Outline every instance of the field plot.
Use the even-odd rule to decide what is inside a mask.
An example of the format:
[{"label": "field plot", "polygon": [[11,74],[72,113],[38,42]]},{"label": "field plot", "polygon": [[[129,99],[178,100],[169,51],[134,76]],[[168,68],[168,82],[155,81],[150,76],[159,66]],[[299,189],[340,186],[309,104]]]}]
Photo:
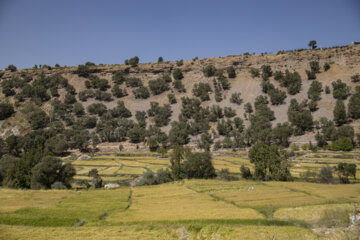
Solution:
[{"label": "field plot", "polygon": [[[309,228],[323,224],[334,224],[322,220],[325,213],[342,213],[343,218],[336,222],[340,226],[347,226],[354,202],[360,203],[360,186],[356,184],[346,185],[323,185],[311,183],[288,182],[271,182],[200,180],[187,180],[159,185],[130,188],[124,187],[114,190],[92,190],[74,191],[68,190],[30,191],[0,189],[0,239],[135,239],[178,239],[186,233],[189,239],[240,239],[271,239],[331,239],[337,234],[342,234],[341,229],[336,231],[330,236],[318,236]],[[249,191],[249,186],[253,186],[254,190]]]},{"label": "field plot", "polygon": [[139,176],[143,173],[148,170],[156,171],[159,169],[166,168],[168,167],[169,159],[165,158],[159,158],[156,156],[141,156],[143,155],[135,156],[113,156],[103,155],[99,156],[95,156],[89,160],[76,160],[72,162],[77,170],[76,180],[90,180],[87,176],[90,170],[96,168],[104,181],[107,182],[128,182],[135,178]]},{"label": "field plot", "polygon": [[127,211],[117,211],[110,215],[106,220],[110,223],[133,221],[158,221],[162,220],[169,221],[203,219],[263,219],[265,216],[250,208],[238,208],[230,204],[220,201],[214,201],[214,199],[209,196],[197,193],[189,189],[181,183],[171,183],[156,186],[138,187],[134,188],[131,208]]}]

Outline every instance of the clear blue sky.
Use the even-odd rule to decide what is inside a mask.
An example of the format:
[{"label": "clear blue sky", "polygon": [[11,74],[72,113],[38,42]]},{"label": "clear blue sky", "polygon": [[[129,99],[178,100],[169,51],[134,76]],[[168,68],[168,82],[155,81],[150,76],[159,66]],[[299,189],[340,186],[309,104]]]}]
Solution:
[{"label": "clear blue sky", "polygon": [[248,52],[276,52],[282,49],[306,48],[309,40],[314,39],[323,47],[348,44],[353,41],[360,41],[360,0],[249,0],[245,1],[227,0],[183,0],[179,1],[167,0],[101,0],[0,0],[0,70],[13,63],[19,68],[27,68],[37,64],[46,64],[52,66],[56,64],[72,66],[84,63],[88,61],[107,64],[123,63],[125,59],[136,55],[140,57],[140,62],[155,62],[159,56],[163,56],[164,60],[191,59],[196,56],[200,58],[223,56]]}]

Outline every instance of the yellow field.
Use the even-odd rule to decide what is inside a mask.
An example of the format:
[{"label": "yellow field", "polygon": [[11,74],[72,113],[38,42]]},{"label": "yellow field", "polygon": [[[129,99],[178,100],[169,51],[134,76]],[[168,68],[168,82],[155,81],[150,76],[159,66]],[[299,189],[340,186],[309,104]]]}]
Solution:
[{"label": "yellow field", "polygon": [[[94,156],[91,160],[76,160],[72,162],[75,165],[78,175],[76,179],[87,179],[86,176],[91,169],[97,168],[103,179],[110,182],[122,181],[130,181],[140,175],[147,170],[151,170],[155,172],[160,169],[165,169],[169,167],[169,158],[159,158],[157,155],[149,156],[139,154],[137,155],[127,156],[105,155]],[[356,153],[347,153],[320,152],[316,153],[310,153],[293,158],[292,157],[290,172],[295,178],[299,178],[308,171],[318,174],[322,166],[327,165],[333,167],[340,162],[356,163],[360,169],[360,154]],[[238,153],[225,153],[225,155],[217,155],[213,157],[213,165],[218,172],[222,169],[227,168],[233,176],[240,177],[240,166],[243,164],[248,167],[253,171],[253,166],[246,157],[247,156],[246,152],[242,152]],[[360,179],[360,171],[357,171],[357,178]]]},{"label": "yellow field", "polygon": [[[152,186],[130,187],[125,184],[149,169],[155,171],[169,167],[169,159],[140,155],[138,156],[94,156],[91,160],[79,161],[72,161],[77,171],[76,180],[92,180],[87,176],[90,169],[97,168],[104,182],[119,182],[123,187],[113,190],[38,190],[18,190],[0,189],[0,239],[151,239],[180,239],[186,236],[190,239],[355,239],[359,232],[352,229],[346,230],[355,203],[360,203],[360,184],[336,185],[329,185],[301,182],[269,182],[202,180],[188,180]],[[338,162],[351,162],[359,164],[356,154],[317,153],[307,156],[299,156],[292,159],[291,174],[296,177],[309,170],[319,172],[322,165],[334,166]],[[213,163],[217,171],[227,167],[233,176],[240,177],[240,167],[243,163],[253,171],[253,167],[244,154],[228,153],[227,155],[214,157]],[[317,235],[311,228],[335,227],[329,235]],[[301,163],[300,167],[295,165]]]},{"label": "yellow field", "polygon": [[[130,188],[124,187],[114,190],[85,190],[81,191],[67,190],[30,190],[26,191],[18,190],[0,189],[0,239],[158,239],[178,239],[185,234],[190,239],[341,239],[354,233],[343,228],[336,228],[331,235],[317,235],[311,230],[311,226],[321,226],[324,213],[335,210],[345,211],[345,224],[353,209],[354,203],[360,203],[360,185],[355,184],[347,185],[325,185],[310,183],[288,182],[268,182],[236,181],[230,182],[215,180],[188,180],[159,185]],[[249,186],[254,186],[254,190],[248,191]]]}]

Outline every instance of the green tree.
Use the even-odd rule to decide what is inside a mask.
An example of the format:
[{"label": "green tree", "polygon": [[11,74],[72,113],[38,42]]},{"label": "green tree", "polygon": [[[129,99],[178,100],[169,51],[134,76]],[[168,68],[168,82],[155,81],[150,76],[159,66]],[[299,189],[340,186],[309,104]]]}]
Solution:
[{"label": "green tree", "polygon": [[250,150],[249,153],[250,162],[255,165],[255,177],[262,180],[270,179],[280,181],[285,181],[290,180],[291,175],[289,169],[288,170],[289,165],[287,159],[287,155],[283,152],[279,151],[278,147],[273,145],[272,146],[259,142],[254,145]]},{"label": "green tree", "polygon": [[157,62],[159,63],[163,63],[163,57],[159,56],[161,57],[159,57]]},{"label": "green tree", "polygon": [[128,63],[133,67],[136,67],[138,65],[139,61],[139,57],[137,56],[134,57],[130,59],[129,59]]},{"label": "green tree", "polygon": [[332,82],[333,92],[333,96],[335,99],[346,100],[350,93],[350,87],[347,86],[346,83],[342,82],[339,78],[336,82]]},{"label": "green tree", "polygon": [[37,189],[41,188],[50,189],[52,184],[56,182],[62,182],[67,188],[71,188],[71,182],[76,173],[75,168],[69,163],[63,164],[61,159],[49,156],[42,158],[40,162],[31,170],[32,174],[31,181],[31,188]]},{"label": "green tree", "polygon": [[357,92],[350,97],[348,105],[348,113],[349,117],[355,119],[359,119],[360,117],[360,87],[358,87],[356,88]]},{"label": "green tree", "polygon": [[316,40],[310,40],[308,44],[308,47],[311,47],[312,49],[316,49],[317,47],[316,43],[317,44]]},{"label": "green tree", "polygon": [[158,95],[170,89],[169,86],[169,85],[165,80],[164,78],[159,78],[155,80],[150,80],[149,83],[149,87],[151,91],[154,95]]},{"label": "green tree", "polygon": [[45,146],[48,150],[56,155],[60,155],[67,150],[69,146],[68,145],[67,141],[65,140],[63,136],[59,135],[58,135],[48,139],[45,144]]},{"label": "green tree", "polygon": [[8,67],[4,70],[7,70],[13,72],[17,71],[17,69],[15,65],[12,64],[8,65]]},{"label": "green tree", "polygon": [[326,183],[324,184],[334,183],[333,173],[332,171],[332,167],[328,166],[322,166],[319,174],[319,179],[320,183]]},{"label": "green tree", "polygon": [[180,80],[184,77],[183,76],[181,69],[177,68],[175,70],[174,68],[173,75],[174,79],[176,80]]},{"label": "green tree", "polygon": [[183,166],[185,174],[186,174],[187,178],[191,179],[192,178],[200,178],[205,179],[212,178],[216,177],[215,169],[211,161],[212,158],[210,153],[209,152],[205,152],[203,153],[190,153],[186,155],[186,159]]},{"label": "green tree", "polygon": [[12,105],[8,103],[0,103],[0,120],[3,120],[8,118],[14,114],[15,113],[14,109]]},{"label": "green tree", "polygon": [[134,90],[133,89],[133,93],[136,99],[146,99],[150,97],[150,93],[147,87],[142,86],[138,88]]},{"label": "green tree", "polygon": [[340,182],[345,184],[350,183],[349,178],[349,176],[352,176],[355,180],[356,178],[356,164],[350,163],[338,163],[338,165],[334,168],[338,175]]},{"label": "green tree", "polygon": [[85,77],[85,78],[89,76],[91,72],[90,68],[88,66],[84,65],[78,65],[78,67],[76,71],[76,74],[77,72],[78,76]]},{"label": "green tree", "polygon": [[315,101],[319,101],[320,99],[321,92],[323,91],[322,87],[322,83],[316,80],[312,82],[307,93],[309,99]]},{"label": "green tree", "polygon": [[41,128],[45,128],[49,122],[50,120],[50,119],[46,113],[44,111],[40,110],[35,110],[37,111],[32,112],[29,117],[28,120],[33,130],[39,129]]},{"label": "green tree", "polygon": [[209,77],[214,76],[217,70],[213,65],[207,65],[203,70],[204,75],[205,77]]},{"label": "green tree", "polygon": [[234,103],[238,105],[241,105],[243,101],[241,98],[241,93],[239,92],[235,92],[233,93],[232,94],[230,100],[231,103]]},{"label": "green tree", "polygon": [[345,105],[343,101],[341,100],[337,100],[333,111],[334,119],[334,120],[337,125],[341,125],[345,123],[346,123],[347,119]]},{"label": "green tree", "polygon": [[235,78],[236,77],[236,73],[235,70],[233,66],[229,66],[226,70],[227,70],[228,76],[230,78]]}]

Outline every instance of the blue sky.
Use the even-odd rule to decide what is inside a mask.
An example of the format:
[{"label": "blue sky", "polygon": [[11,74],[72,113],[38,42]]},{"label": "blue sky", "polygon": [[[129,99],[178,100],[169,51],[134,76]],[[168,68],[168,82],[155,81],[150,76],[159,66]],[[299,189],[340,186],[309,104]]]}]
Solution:
[{"label": "blue sky", "polygon": [[136,55],[140,57],[140,62],[155,62],[159,56],[163,56],[164,60],[191,59],[196,56],[200,58],[224,56],[249,52],[275,52],[284,49],[306,48],[309,40],[314,39],[323,47],[348,44],[353,41],[360,41],[360,0],[250,0],[246,1],[224,0],[184,0],[180,1],[164,0],[143,1],[117,0],[97,0],[0,0],[0,70],[12,63],[19,68],[28,68],[36,64],[46,64],[52,66],[56,64],[72,66],[91,61],[96,63],[113,64],[123,63],[125,59]]}]

